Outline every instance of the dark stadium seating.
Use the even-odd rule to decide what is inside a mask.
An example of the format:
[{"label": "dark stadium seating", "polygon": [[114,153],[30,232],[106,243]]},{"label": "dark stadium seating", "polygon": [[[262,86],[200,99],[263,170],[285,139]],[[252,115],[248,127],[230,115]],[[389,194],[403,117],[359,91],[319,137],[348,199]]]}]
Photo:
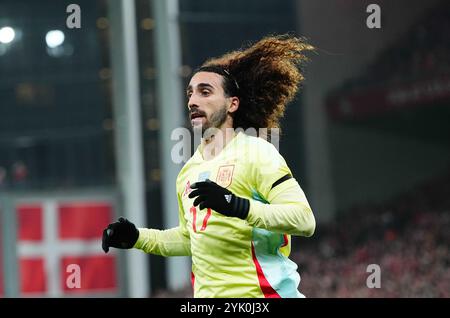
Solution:
[{"label": "dark stadium seating", "polygon": [[[315,239],[310,242],[303,240],[301,246],[295,245],[299,249],[294,252],[293,258],[299,264],[302,275],[301,289],[308,297],[450,297],[450,256],[449,252],[450,237],[450,172],[384,204],[362,206],[355,208],[325,228],[319,228],[315,235]],[[366,271],[368,264],[378,264],[381,269],[381,289],[371,289],[366,286],[366,280],[369,275]]]}]

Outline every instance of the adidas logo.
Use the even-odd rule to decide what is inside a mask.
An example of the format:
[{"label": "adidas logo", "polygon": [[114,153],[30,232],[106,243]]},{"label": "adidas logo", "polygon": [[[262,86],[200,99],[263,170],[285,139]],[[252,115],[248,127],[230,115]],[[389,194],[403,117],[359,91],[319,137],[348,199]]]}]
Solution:
[{"label": "adidas logo", "polygon": [[232,195],[231,194],[227,194],[226,196],[225,194],[225,198],[228,203],[232,202],[231,201]]}]

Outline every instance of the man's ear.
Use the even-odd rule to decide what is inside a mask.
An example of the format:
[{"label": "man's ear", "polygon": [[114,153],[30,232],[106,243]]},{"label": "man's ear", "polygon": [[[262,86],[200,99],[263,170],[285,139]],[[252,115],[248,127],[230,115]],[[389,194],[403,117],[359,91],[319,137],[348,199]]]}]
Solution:
[{"label": "man's ear", "polygon": [[230,97],[231,103],[228,110],[229,113],[233,113],[236,112],[239,107],[240,103],[240,101],[238,97],[234,96],[235,97]]}]

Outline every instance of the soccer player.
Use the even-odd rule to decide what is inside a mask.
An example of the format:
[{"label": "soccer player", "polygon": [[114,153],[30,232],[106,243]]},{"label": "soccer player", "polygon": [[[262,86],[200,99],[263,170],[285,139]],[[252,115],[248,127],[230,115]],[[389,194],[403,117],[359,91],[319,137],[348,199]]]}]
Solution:
[{"label": "soccer player", "polygon": [[193,129],[203,132],[201,143],[194,154],[181,170],[176,181],[179,210],[179,226],[166,230],[136,228],[134,224],[123,218],[109,225],[103,232],[103,250],[108,253],[109,247],[141,249],[145,252],[165,256],[192,256],[192,280],[195,297],[304,297],[298,290],[300,279],[296,264],[288,258],[291,247],[290,235],[311,236],[315,230],[315,219],[304,193],[277,149],[269,142],[262,138],[244,133],[250,129],[277,129],[286,106],[294,97],[303,78],[299,67],[306,59],[305,53],[313,48],[300,39],[290,35],[266,37],[248,48],[232,52],[208,61],[195,71],[187,88],[188,107]]}]

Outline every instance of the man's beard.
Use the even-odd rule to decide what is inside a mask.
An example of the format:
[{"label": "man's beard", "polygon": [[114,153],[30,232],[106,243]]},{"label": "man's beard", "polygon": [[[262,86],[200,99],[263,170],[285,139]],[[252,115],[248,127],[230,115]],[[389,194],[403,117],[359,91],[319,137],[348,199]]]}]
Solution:
[{"label": "man's beard", "polygon": [[206,118],[205,124],[199,127],[193,126],[193,130],[198,132],[199,128],[201,128],[202,136],[205,137],[204,135],[207,130],[214,131],[214,129],[209,128],[214,128],[219,129],[225,122],[227,118],[227,111],[225,106],[220,109],[211,115],[209,121],[206,115],[205,119]]}]

